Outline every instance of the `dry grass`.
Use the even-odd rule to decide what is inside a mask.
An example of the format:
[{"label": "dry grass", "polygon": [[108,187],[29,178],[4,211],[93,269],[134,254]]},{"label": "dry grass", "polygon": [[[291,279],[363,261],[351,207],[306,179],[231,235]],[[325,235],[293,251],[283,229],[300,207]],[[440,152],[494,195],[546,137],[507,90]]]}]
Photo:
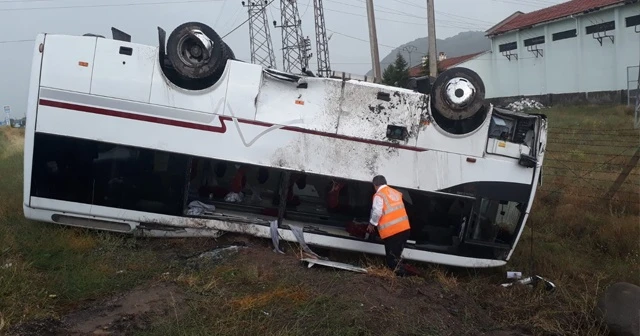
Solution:
[{"label": "dry grass", "polygon": [[[604,196],[640,144],[640,132],[631,129],[633,121],[624,107],[584,107],[545,109],[550,121],[549,143],[545,159],[543,184],[539,189],[526,229],[512,259],[502,273],[487,272],[471,273],[465,270],[457,281],[484,306],[501,326],[519,325],[534,333],[570,335],[607,335],[606,328],[592,314],[598,297],[607,286],[615,282],[624,281],[640,285],[640,167],[636,164],[614,198],[609,199]],[[537,274],[556,283],[557,291],[550,293],[541,288],[513,287],[506,289],[496,287],[496,283],[507,282],[504,271],[522,271],[525,276]],[[445,285],[452,276],[436,273],[436,278]]]},{"label": "dry grass", "polygon": [[295,287],[277,288],[264,293],[257,294],[248,294],[236,299],[231,300],[230,304],[232,307],[241,311],[245,311],[253,309],[258,309],[274,303],[282,305],[290,305],[288,304],[298,305],[308,301],[311,296],[309,292],[300,286]]},{"label": "dry grass", "polygon": [[[469,295],[483,307],[499,328],[510,329],[514,327],[536,334],[577,335],[606,335],[606,330],[594,316],[593,311],[597,298],[608,285],[618,281],[626,281],[640,285],[640,168],[635,167],[614,198],[609,200],[602,198],[638,146],[640,133],[630,130],[631,118],[624,107],[584,107],[544,110],[550,119],[549,147],[545,160],[543,185],[539,189],[527,227],[512,259],[506,268],[494,270],[460,270],[437,266],[426,268],[427,279],[397,279],[378,259],[365,257],[364,264],[369,265],[367,278],[373,278],[390,293],[406,285],[424,286],[428,280],[441,289],[440,295],[453,295],[449,301],[456,305],[458,295]],[[159,257],[174,245],[154,251],[139,241],[120,236],[34,223],[24,219],[21,206],[22,176],[22,130],[2,128],[0,134],[0,265],[0,271],[0,334],[8,326],[37,317],[59,316],[86,299],[95,299],[151,279],[174,281],[202,297],[189,303],[190,314],[171,321],[165,321],[143,333],[147,335],[204,335],[213,330],[226,334],[265,334],[280,335],[325,334],[360,335],[377,334],[367,322],[375,312],[354,308],[353,303],[330,290],[361,276],[337,271],[331,280],[319,287],[327,291],[309,287],[293,273],[280,272],[272,265],[230,263],[190,270]],[[550,293],[541,288],[517,287],[501,288],[507,270],[521,271],[526,275],[538,274],[557,284],[557,291]],[[391,329],[408,334],[412,332],[402,321],[419,324],[424,327],[421,333],[437,335],[446,322],[421,320],[421,314],[408,316],[394,311],[399,322]],[[462,325],[463,330],[473,330],[474,324]],[[467,306],[462,314],[472,314]]]},{"label": "dry grass", "polygon": [[[0,313],[0,334],[9,326],[35,318],[44,317],[55,317],[74,307],[81,300],[95,298],[119,291],[150,277],[158,264],[154,262],[156,257],[149,251],[135,249],[136,242],[120,236],[31,222],[24,219],[22,207],[22,148],[23,130],[4,127],[0,129]],[[139,270],[118,274],[116,271],[135,268]]]}]

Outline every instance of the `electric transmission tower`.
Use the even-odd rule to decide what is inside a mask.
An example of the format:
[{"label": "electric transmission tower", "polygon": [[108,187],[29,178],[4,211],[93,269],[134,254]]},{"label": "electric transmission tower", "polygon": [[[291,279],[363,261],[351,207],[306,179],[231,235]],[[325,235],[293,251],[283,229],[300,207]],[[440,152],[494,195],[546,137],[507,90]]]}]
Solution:
[{"label": "electric transmission tower", "polygon": [[269,1],[250,1],[246,4],[242,0],[242,5],[248,8],[251,58],[251,62],[255,64],[259,64],[266,67],[272,68],[276,68],[275,59],[266,10]]},{"label": "electric transmission tower", "polygon": [[416,51],[417,51],[417,47],[413,46],[414,45],[410,45],[402,48],[402,50],[408,53],[409,59],[409,67],[413,67],[412,60],[411,54]]},{"label": "electric transmission tower", "polygon": [[331,73],[331,69],[326,30],[322,0],[314,0],[314,10],[315,22],[316,42],[317,68],[318,75],[324,77],[329,77]]},{"label": "electric transmission tower", "polygon": [[311,56],[310,51],[310,41],[308,37],[304,38],[302,33],[301,22],[296,1],[294,0],[280,0],[281,14],[281,25],[277,27],[277,22],[273,21],[274,27],[282,28],[283,72],[300,73],[308,69],[308,61]]}]

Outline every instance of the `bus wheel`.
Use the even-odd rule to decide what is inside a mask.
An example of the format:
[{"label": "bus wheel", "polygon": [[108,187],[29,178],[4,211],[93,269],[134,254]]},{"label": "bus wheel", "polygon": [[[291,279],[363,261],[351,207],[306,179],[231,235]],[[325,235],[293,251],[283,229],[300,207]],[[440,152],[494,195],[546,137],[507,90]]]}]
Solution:
[{"label": "bus wheel", "polygon": [[437,77],[431,89],[430,103],[433,116],[436,122],[446,130],[451,133],[458,134],[465,134],[472,131],[478,127],[483,123],[486,116],[485,97],[485,87],[483,82],[477,73],[472,70],[460,67],[457,67],[446,70]]},{"label": "bus wheel", "polygon": [[225,65],[223,40],[220,37],[213,29],[206,25],[198,22],[187,22],[177,27],[169,36],[167,46],[167,55],[175,70],[181,75],[189,79],[204,79],[213,75]]},{"label": "bus wheel", "polygon": [[445,71],[437,77],[432,88],[433,105],[442,115],[448,119],[455,120],[465,119],[474,115],[484,103],[485,87],[480,77],[472,70],[466,68],[456,67]]}]

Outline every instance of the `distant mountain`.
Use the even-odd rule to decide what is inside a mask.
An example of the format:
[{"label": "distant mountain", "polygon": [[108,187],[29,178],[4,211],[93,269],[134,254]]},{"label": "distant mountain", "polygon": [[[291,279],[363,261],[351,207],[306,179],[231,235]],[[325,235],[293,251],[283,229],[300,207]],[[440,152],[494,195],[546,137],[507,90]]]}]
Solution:
[{"label": "distant mountain", "polygon": [[[444,52],[448,58],[466,55],[491,49],[490,40],[485,36],[485,32],[479,31],[469,31],[460,33],[452,37],[444,39],[437,39],[436,43],[437,47],[437,52]],[[407,62],[411,61],[410,66],[419,65],[422,57],[428,53],[428,37],[420,38],[402,45],[392,51],[381,60],[381,70],[383,71],[390,64],[394,62],[397,53],[399,52],[403,55]],[[411,58],[407,52],[402,50],[403,47],[411,45],[415,46],[417,50],[411,53]],[[370,76],[374,73],[371,70],[365,75]]]}]

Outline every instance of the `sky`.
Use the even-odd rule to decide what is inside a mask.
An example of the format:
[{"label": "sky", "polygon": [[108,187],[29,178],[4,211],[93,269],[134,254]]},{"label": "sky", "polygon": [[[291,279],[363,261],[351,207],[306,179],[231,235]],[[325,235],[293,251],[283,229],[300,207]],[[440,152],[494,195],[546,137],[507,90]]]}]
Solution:
[{"label": "sky", "polygon": [[[89,33],[100,34],[110,39],[112,26],[124,31],[132,36],[132,42],[153,45],[157,45],[157,26],[161,26],[169,34],[176,27],[184,22],[197,21],[207,24],[223,36],[240,26],[224,39],[239,59],[250,61],[249,31],[247,22],[248,13],[239,0],[0,0],[0,86],[0,106],[10,106],[12,117],[23,118],[26,105],[28,83],[35,36],[40,32],[79,35]],[[365,0],[323,0],[326,26],[329,38],[329,52],[332,70],[364,75],[371,67]],[[563,0],[435,0],[436,37],[442,39],[470,30],[484,31],[516,11],[529,12],[567,1]],[[426,0],[374,0],[380,59],[387,55],[394,47],[427,35]],[[310,65],[312,72],[316,68],[313,0],[297,0],[302,23],[303,33],[311,38],[313,56]],[[280,29],[270,26],[273,45],[278,67],[282,68],[281,34]],[[268,8],[268,20],[280,22],[279,0],[275,0]]]}]

